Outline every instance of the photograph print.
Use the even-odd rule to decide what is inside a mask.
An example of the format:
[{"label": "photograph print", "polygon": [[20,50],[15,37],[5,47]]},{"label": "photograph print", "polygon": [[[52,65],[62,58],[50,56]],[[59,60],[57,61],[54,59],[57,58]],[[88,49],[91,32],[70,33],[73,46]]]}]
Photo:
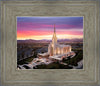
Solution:
[{"label": "photograph print", "polygon": [[21,16],[17,17],[17,68],[18,70],[23,69],[83,69],[83,31],[83,18],[82,16],[78,16],[70,17],[72,16],[60,17],[26,17]]}]

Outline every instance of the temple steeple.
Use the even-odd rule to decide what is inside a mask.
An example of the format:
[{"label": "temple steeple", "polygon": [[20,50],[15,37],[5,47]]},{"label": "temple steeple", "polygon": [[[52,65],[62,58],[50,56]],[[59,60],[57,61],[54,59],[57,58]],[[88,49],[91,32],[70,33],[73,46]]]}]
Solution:
[{"label": "temple steeple", "polygon": [[54,26],[54,31],[52,41],[53,44],[56,44],[57,42],[56,32],[55,27],[55,23]]}]

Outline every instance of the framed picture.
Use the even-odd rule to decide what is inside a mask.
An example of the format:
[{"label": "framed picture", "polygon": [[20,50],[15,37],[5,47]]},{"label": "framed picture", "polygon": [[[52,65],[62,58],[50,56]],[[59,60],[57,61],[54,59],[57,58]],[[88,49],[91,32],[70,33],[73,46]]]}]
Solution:
[{"label": "framed picture", "polygon": [[81,85],[89,85],[87,86],[93,85],[97,86],[100,85],[99,80],[99,76],[100,72],[99,67],[100,67],[99,60],[99,27],[99,0],[93,1],[39,1],[19,1],[15,0],[17,1],[2,1],[1,4],[1,9],[2,7],[1,14],[1,68],[1,85],[35,85],[74,85],[72,86]]},{"label": "framed picture", "polygon": [[83,69],[83,17],[17,17],[17,68],[20,69]]}]

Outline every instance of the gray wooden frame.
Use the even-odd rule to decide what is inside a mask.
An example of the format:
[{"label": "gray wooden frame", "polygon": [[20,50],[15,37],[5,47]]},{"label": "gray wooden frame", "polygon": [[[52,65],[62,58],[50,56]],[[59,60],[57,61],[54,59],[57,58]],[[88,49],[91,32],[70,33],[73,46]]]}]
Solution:
[{"label": "gray wooden frame", "polygon": [[[99,79],[100,80],[99,75],[100,77],[100,71],[99,66],[100,68],[99,59],[100,59],[99,54],[99,27],[100,29],[99,20],[99,1],[97,0],[94,1],[90,0],[86,1],[82,0],[74,1],[31,1],[20,1],[17,0],[13,1],[3,1],[0,3],[1,5],[1,50],[1,85],[26,85],[71,85],[100,85]],[[17,57],[17,52],[16,45],[17,47],[16,36],[16,17],[18,16],[83,16],[84,18],[84,44],[83,49],[84,69],[69,70],[67,69],[49,69],[25,70],[18,70],[16,69],[17,63],[16,65]]]}]

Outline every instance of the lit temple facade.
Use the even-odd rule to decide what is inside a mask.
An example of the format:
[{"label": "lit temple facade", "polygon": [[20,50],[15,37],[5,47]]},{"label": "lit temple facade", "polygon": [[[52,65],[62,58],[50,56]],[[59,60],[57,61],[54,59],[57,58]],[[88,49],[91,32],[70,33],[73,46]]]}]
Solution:
[{"label": "lit temple facade", "polygon": [[50,56],[58,55],[61,54],[65,54],[69,52],[71,52],[71,46],[69,45],[62,45],[58,43],[57,42],[56,32],[55,29],[55,24],[54,27],[54,33],[52,38],[52,42],[49,44],[48,48],[48,52]]},{"label": "lit temple facade", "polygon": [[62,44],[64,45],[57,43],[57,39],[56,35],[55,24],[54,27],[54,31],[52,39],[52,41],[49,45],[48,48],[48,52],[44,53],[38,53],[38,56],[43,57],[49,57],[47,56],[55,58],[53,57],[57,56],[56,57],[60,55],[61,58],[62,55],[66,55],[71,52],[71,46],[70,45],[66,45]]}]

